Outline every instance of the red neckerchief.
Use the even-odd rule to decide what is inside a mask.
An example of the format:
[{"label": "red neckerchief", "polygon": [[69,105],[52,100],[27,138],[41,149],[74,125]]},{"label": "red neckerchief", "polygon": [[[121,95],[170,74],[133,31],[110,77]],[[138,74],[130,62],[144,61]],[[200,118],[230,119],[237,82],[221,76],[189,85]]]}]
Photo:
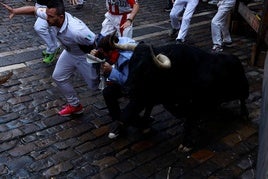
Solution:
[{"label": "red neckerchief", "polygon": [[120,55],[118,50],[112,50],[114,51],[109,51],[108,53],[109,63],[111,64],[115,64],[117,61],[119,57],[119,55]]}]

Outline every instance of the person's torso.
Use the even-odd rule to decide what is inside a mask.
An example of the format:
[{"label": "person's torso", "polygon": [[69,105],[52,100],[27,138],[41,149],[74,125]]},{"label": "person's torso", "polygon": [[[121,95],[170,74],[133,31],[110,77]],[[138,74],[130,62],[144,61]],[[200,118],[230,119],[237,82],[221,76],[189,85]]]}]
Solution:
[{"label": "person's torso", "polygon": [[137,0],[106,0],[106,6],[108,11],[112,14],[118,15],[126,13],[130,13],[132,11],[133,5],[137,3]]},{"label": "person's torso", "polygon": [[[119,50],[119,56],[116,62],[113,67],[119,72],[120,73],[118,73],[113,70],[112,71],[108,79],[112,81],[121,84],[119,85],[123,85],[126,82],[128,74],[128,63],[131,58],[133,51],[123,50]],[[119,37],[119,41],[118,44],[136,44],[135,40],[132,39],[127,37]]]},{"label": "person's torso", "polygon": [[79,45],[84,45],[89,46],[93,44],[94,43],[95,35],[81,20],[75,17],[68,13],[65,13],[65,20],[63,25],[57,34],[57,38],[58,38],[62,45],[69,53],[77,55],[82,55],[85,53],[80,49]]}]

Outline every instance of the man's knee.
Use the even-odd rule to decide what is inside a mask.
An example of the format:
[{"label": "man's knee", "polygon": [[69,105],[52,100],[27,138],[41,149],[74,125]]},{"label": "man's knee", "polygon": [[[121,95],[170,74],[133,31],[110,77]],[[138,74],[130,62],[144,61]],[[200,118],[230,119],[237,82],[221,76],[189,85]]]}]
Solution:
[{"label": "man's knee", "polygon": [[103,96],[105,99],[110,98],[114,98],[113,88],[112,88],[108,86],[109,87],[105,87],[102,92]]},{"label": "man's knee", "polygon": [[48,29],[40,25],[36,24],[34,24],[34,30],[38,33],[42,33],[46,31],[48,31]]}]

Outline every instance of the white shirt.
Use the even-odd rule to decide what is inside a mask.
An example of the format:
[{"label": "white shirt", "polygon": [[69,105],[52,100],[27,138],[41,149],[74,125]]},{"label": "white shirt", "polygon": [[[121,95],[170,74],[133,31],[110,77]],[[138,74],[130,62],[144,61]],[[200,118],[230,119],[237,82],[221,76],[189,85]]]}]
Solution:
[{"label": "white shirt", "polygon": [[[57,30],[57,36],[58,40],[62,43],[63,47],[70,53],[74,55],[82,55],[86,54],[79,48],[79,45],[86,45],[88,46],[93,44],[94,43],[95,35],[87,26],[86,24],[79,19],[66,12],[65,13],[65,19],[63,24],[61,28],[60,29],[54,26],[51,28],[56,28]],[[46,8],[37,8],[36,13],[37,16],[44,19],[47,19]]]}]

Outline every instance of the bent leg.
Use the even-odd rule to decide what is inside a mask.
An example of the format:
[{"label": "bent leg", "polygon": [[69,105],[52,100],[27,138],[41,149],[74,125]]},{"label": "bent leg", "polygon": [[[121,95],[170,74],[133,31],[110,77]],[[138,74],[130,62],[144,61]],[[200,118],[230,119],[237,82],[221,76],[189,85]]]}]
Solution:
[{"label": "bent leg", "polygon": [[121,112],[118,100],[122,95],[120,86],[118,84],[114,84],[105,87],[102,92],[105,102],[109,112],[112,119],[113,120],[119,120],[120,118],[120,114]]}]

